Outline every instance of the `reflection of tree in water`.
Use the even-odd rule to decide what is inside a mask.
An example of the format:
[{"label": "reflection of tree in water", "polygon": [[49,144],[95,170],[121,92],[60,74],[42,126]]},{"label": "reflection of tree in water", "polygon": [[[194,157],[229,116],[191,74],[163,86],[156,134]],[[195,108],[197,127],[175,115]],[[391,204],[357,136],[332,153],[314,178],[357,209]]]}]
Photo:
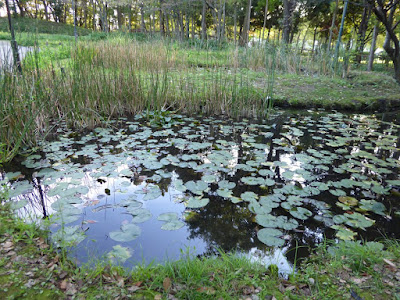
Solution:
[{"label": "reflection of tree in water", "polygon": [[243,205],[234,204],[229,201],[225,201],[218,197],[210,197],[210,201],[208,205],[201,209],[195,210],[195,214],[191,215],[187,222],[188,227],[190,231],[190,238],[200,238],[207,242],[207,252],[212,253],[219,248],[225,251],[240,250],[249,250],[254,247],[263,248],[263,246],[258,240],[256,234],[256,223],[252,223],[252,213],[247,209],[247,205]]}]

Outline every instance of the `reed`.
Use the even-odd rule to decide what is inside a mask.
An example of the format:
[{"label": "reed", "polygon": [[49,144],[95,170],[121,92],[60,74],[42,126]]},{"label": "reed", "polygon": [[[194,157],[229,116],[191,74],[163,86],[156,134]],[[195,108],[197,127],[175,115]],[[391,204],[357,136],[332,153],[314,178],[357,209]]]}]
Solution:
[{"label": "reed", "polygon": [[18,145],[31,147],[44,137],[53,123],[64,121],[69,126],[77,130],[97,126],[110,118],[135,114],[144,111],[160,112],[168,109],[189,114],[222,114],[233,117],[250,116],[264,118],[272,107],[274,78],[275,70],[299,74],[306,69],[322,75],[331,71],[330,67],[321,67],[324,55],[309,57],[301,55],[293,49],[280,45],[267,44],[246,49],[227,46],[220,50],[197,48],[191,44],[185,50],[174,42],[159,40],[137,42],[128,35],[120,35],[112,39],[78,43],[77,47],[63,47],[63,59],[51,61],[42,58],[47,52],[33,54],[26,59],[25,69],[22,76],[9,72],[3,72],[1,77],[0,114],[1,125],[0,140],[3,145],[3,152],[10,153],[2,160],[9,160],[17,152],[12,150]]}]

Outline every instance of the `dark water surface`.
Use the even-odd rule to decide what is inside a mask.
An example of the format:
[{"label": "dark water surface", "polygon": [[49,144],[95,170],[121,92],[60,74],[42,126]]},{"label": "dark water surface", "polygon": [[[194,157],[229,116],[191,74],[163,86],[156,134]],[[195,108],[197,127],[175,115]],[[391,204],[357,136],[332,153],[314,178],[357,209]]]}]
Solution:
[{"label": "dark water surface", "polygon": [[[205,255],[217,253],[217,249],[240,252],[254,259],[277,264],[283,272],[289,272],[295,256],[306,256],[309,248],[326,239],[356,239],[374,240],[384,237],[400,238],[400,176],[400,128],[393,116],[349,115],[333,112],[279,112],[262,121],[207,118],[192,118],[176,115],[163,116],[150,122],[138,115],[134,120],[121,119],[82,135],[60,128],[53,140],[42,145],[44,151],[27,157],[19,157],[2,172],[2,182],[10,186],[10,198],[26,220],[38,220],[49,216],[54,242],[64,246],[74,246],[71,252],[81,263],[103,256],[124,262],[124,266],[132,266],[140,262],[174,260],[183,255]],[[303,246],[297,252],[293,251],[296,246]]]}]

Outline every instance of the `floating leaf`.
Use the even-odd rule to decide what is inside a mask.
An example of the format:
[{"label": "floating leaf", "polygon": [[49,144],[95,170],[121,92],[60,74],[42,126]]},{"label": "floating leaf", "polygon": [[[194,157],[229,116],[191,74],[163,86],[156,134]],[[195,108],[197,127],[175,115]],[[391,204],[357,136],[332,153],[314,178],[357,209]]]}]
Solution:
[{"label": "floating leaf", "polygon": [[352,240],[358,234],[343,226],[335,225],[334,225],[330,227],[336,230],[337,230],[336,235],[339,239],[347,241]]},{"label": "floating leaf", "polygon": [[202,181],[196,181],[198,182],[191,181],[187,181],[189,182],[185,183],[186,188],[193,193],[198,195],[202,195],[204,191],[206,191],[208,188],[208,184]]},{"label": "floating leaf", "polygon": [[257,232],[257,236],[260,241],[268,246],[275,246],[279,247],[284,245],[284,240],[280,238],[278,238],[284,234],[280,230],[269,228],[263,228]]},{"label": "floating leaf", "polygon": [[376,201],[374,200],[368,200],[362,199],[361,201],[360,199],[360,204],[359,208],[363,211],[371,211],[377,214],[384,216],[386,208],[384,204]]},{"label": "floating leaf", "polygon": [[176,213],[162,213],[164,214],[160,214],[157,219],[161,221],[169,222],[172,221],[178,220],[178,214]]},{"label": "floating leaf", "polygon": [[139,209],[133,210],[128,210],[129,213],[133,215],[132,222],[133,223],[142,223],[150,219],[151,219],[152,215],[150,211],[146,209],[141,208]]},{"label": "floating leaf", "polygon": [[209,203],[209,199],[207,198],[194,197],[190,197],[186,205],[189,208],[193,208],[193,209],[197,208],[201,208],[205,206]]},{"label": "floating leaf", "polygon": [[181,228],[185,225],[185,223],[179,220],[175,220],[173,221],[167,222],[161,226],[162,231],[163,230],[167,230],[170,231],[177,230]]},{"label": "floating leaf", "polygon": [[245,192],[243,193],[242,193],[240,197],[243,201],[250,202],[254,200],[258,199],[258,195],[253,192]]},{"label": "floating leaf", "polygon": [[224,189],[232,189],[237,185],[233,182],[230,182],[226,180],[223,180],[219,182],[218,183],[219,188]]},{"label": "floating leaf", "polygon": [[128,223],[121,226],[121,229],[118,231],[114,231],[109,233],[110,238],[116,241],[121,242],[127,242],[131,241],[135,239],[141,234],[141,230],[140,227],[132,223]]},{"label": "floating leaf", "polygon": [[75,225],[77,226],[65,226],[60,229],[55,233],[52,236],[53,241],[62,247],[75,246],[77,245],[84,240],[86,236],[80,227],[81,226]]},{"label": "floating leaf", "polygon": [[131,251],[126,247],[122,247],[121,245],[117,245],[113,247],[113,250],[108,253],[107,256],[112,262],[117,263],[123,263],[132,256]]},{"label": "floating leaf", "polygon": [[358,200],[356,198],[347,196],[341,196],[337,199],[339,199],[339,201],[347,206],[356,206],[358,204]]},{"label": "floating leaf", "polygon": [[147,190],[146,194],[143,198],[144,201],[152,200],[156,199],[162,195],[162,193],[158,186],[153,186]]},{"label": "floating leaf", "polygon": [[298,207],[290,210],[289,213],[294,217],[298,219],[305,220],[312,216],[312,212],[307,209],[306,209],[302,207]]},{"label": "floating leaf", "polygon": [[340,189],[335,189],[333,190],[329,190],[329,192],[333,195],[338,197],[341,196],[346,196],[346,192]]}]

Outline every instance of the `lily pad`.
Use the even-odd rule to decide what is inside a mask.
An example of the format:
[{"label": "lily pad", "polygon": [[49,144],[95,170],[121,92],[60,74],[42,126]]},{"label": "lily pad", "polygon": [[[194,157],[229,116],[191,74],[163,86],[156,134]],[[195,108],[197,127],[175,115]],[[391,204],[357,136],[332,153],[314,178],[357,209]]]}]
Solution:
[{"label": "lily pad", "polygon": [[185,223],[179,220],[175,220],[168,222],[164,223],[161,227],[162,230],[166,230],[171,231],[177,230],[181,228],[185,225]]},{"label": "lily pad", "polygon": [[125,263],[125,261],[129,259],[132,255],[130,249],[126,247],[122,247],[121,245],[117,245],[113,247],[113,250],[108,253],[107,256],[113,263]]},{"label": "lily pad", "polygon": [[133,223],[142,223],[150,219],[151,219],[152,215],[150,211],[146,209],[140,208],[138,209],[133,210],[128,210],[129,213],[133,215],[132,222]]},{"label": "lily pad", "polygon": [[201,208],[205,206],[209,203],[209,199],[208,198],[194,197],[190,197],[186,205],[189,208],[195,209],[196,208]]},{"label": "lily pad", "polygon": [[365,211],[370,211],[376,213],[376,214],[384,216],[386,208],[384,204],[376,201],[374,200],[368,200],[362,199],[361,201],[360,199],[360,204],[359,206],[360,210]]},{"label": "lily pad", "polygon": [[347,196],[341,196],[337,199],[339,199],[339,201],[347,206],[356,206],[358,204],[358,200],[356,198]]},{"label": "lily pad", "polygon": [[338,225],[334,225],[330,227],[334,228],[333,229],[337,230],[336,235],[339,239],[347,241],[352,240],[358,234],[349,229],[343,226]]},{"label": "lily pad", "polygon": [[298,207],[291,209],[289,212],[292,216],[298,219],[305,220],[312,216],[312,212],[307,209],[306,209],[302,207]]},{"label": "lily pad", "polygon": [[275,246],[279,247],[284,245],[284,240],[280,238],[278,238],[284,234],[280,230],[269,228],[263,228],[257,232],[257,236],[260,241],[268,246]]},{"label": "lily pad", "polygon": [[242,193],[240,197],[243,201],[250,202],[254,200],[258,199],[258,195],[253,192],[245,192],[243,193]]},{"label": "lily pad", "polygon": [[116,241],[121,242],[127,242],[131,241],[135,239],[141,234],[141,230],[140,227],[132,223],[128,223],[121,226],[121,229],[118,231],[114,231],[109,233],[110,238]]}]

